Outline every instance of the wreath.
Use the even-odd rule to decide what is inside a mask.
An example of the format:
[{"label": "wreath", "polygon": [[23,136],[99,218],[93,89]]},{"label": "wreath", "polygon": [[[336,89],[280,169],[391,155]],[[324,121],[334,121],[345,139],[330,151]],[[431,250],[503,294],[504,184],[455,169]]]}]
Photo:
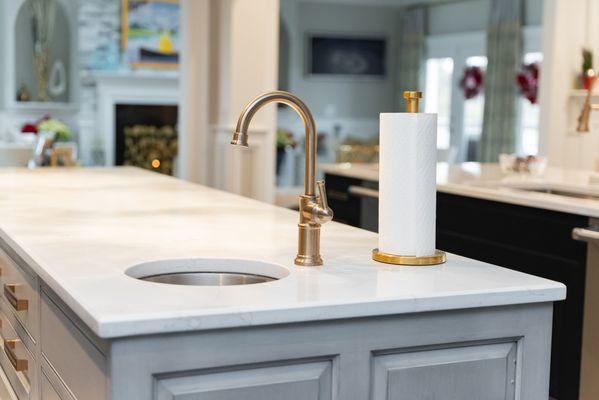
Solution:
[{"label": "wreath", "polygon": [[536,104],[538,99],[539,71],[539,67],[538,63],[532,63],[528,64],[524,64],[521,68],[517,75],[517,79],[516,79],[519,90],[522,95],[533,104]]},{"label": "wreath", "polygon": [[474,66],[464,68],[463,76],[460,81],[460,88],[462,89],[465,99],[471,99],[475,97],[482,92],[483,88],[484,80],[484,73],[481,67]]}]

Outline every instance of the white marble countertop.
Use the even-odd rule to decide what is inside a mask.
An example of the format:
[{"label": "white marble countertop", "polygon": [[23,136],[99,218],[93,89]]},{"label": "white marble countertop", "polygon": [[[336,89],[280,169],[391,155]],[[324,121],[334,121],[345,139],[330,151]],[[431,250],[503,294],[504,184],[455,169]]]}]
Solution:
[{"label": "white marble countertop", "polygon": [[[324,225],[322,232],[322,254],[326,265],[320,268],[298,268],[293,265],[297,240],[297,213],[227,193],[132,168],[105,169],[0,169],[0,235],[97,335],[104,338],[218,328],[466,308],[553,301],[564,298],[566,290],[562,284],[453,255],[445,265],[426,267],[394,267],[372,261],[369,255],[378,242],[375,234],[334,222]],[[255,285],[220,287],[201,287],[162,285],[140,281],[125,275],[124,271],[134,264],[154,260],[193,257],[244,258],[276,263],[289,269],[290,275],[278,281]]]},{"label": "white marble countertop", "polygon": [[[517,174],[505,174],[501,172],[498,164],[484,164],[472,162],[452,165],[440,162],[437,166],[437,190],[441,192],[520,205],[599,218],[599,184],[591,183],[591,178],[595,174],[589,171],[563,169],[555,167],[548,167],[546,172],[540,177]],[[322,164],[318,166],[319,170],[332,174],[365,180],[378,181],[378,164],[345,164]],[[568,192],[568,196],[542,192],[547,189],[551,191]]]}]

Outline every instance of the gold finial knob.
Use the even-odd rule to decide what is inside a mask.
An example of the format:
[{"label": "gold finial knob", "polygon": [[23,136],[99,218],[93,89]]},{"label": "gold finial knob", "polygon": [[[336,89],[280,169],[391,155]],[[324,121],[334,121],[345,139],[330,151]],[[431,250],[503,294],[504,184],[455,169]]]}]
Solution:
[{"label": "gold finial knob", "polygon": [[419,111],[419,102],[422,97],[422,92],[418,91],[404,91],[403,96],[406,101],[406,111],[409,113],[418,113]]}]

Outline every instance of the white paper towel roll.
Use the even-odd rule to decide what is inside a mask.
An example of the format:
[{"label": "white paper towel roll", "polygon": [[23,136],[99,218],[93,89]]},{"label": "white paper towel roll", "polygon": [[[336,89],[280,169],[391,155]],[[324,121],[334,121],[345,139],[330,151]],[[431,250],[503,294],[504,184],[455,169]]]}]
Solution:
[{"label": "white paper towel roll", "polygon": [[437,115],[422,113],[380,113],[379,204],[379,251],[396,255],[417,256],[430,256],[435,253],[436,197],[436,143]]}]

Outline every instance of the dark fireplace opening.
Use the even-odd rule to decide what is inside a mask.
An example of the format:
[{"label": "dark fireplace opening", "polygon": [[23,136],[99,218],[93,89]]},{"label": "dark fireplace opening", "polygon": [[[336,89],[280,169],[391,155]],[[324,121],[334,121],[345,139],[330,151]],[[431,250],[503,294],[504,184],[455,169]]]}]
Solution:
[{"label": "dark fireplace opening", "polygon": [[116,104],[115,153],[115,165],[131,165],[167,174],[173,175],[178,148],[177,124],[178,120],[178,107],[174,105],[150,105],[128,104]]}]

